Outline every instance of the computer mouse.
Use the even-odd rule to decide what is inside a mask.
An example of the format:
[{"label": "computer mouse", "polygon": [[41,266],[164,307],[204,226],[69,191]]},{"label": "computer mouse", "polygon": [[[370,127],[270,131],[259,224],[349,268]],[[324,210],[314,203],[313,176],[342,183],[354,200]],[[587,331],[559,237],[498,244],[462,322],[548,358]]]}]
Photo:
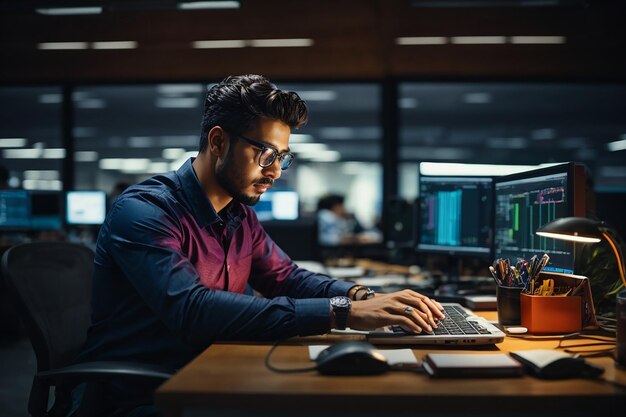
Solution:
[{"label": "computer mouse", "polygon": [[390,367],[385,357],[377,351],[375,347],[369,343],[361,341],[348,341],[335,344],[320,352],[316,359],[317,369],[321,374],[330,375],[372,375],[386,373]]}]

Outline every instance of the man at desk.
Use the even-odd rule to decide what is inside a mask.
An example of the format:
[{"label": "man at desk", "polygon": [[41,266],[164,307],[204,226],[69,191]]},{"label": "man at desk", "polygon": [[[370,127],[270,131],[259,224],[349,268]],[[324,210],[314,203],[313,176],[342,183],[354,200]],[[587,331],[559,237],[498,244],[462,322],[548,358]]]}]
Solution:
[{"label": "man at desk", "polygon": [[[177,171],[155,176],[129,188],[117,199],[100,231],[95,258],[92,325],[79,360],[129,360],[181,367],[216,341],[271,340],[326,333],[333,328],[369,329],[390,324],[401,324],[417,332],[430,331],[443,316],[439,303],[412,291],[369,297],[368,289],[301,269],[266,235],[251,208],[295,159],[288,146],[291,129],[301,127],[308,119],[307,107],[295,92],[281,91],[260,75],[230,76],[211,88],[206,97],[198,157],[190,159]],[[124,401],[150,402],[153,388],[120,386],[110,387],[107,403],[113,407]],[[244,294],[248,285],[262,294],[264,298]]]}]

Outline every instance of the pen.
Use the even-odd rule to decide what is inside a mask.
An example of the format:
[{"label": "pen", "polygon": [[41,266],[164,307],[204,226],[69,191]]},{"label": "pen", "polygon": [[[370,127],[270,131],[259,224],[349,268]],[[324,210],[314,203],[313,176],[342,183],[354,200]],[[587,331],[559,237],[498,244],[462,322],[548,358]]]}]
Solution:
[{"label": "pen", "polygon": [[509,261],[509,258],[505,258],[507,259],[504,259],[504,278],[506,279],[506,283],[507,287],[511,287],[511,261]]},{"label": "pen", "polygon": [[496,271],[494,267],[490,265],[489,268],[489,270],[497,285],[500,286],[501,286],[501,283],[497,275]]},{"label": "pen", "polygon": [[544,254],[542,258],[541,266],[539,272],[544,269],[547,265],[550,259],[549,255],[545,254]]}]

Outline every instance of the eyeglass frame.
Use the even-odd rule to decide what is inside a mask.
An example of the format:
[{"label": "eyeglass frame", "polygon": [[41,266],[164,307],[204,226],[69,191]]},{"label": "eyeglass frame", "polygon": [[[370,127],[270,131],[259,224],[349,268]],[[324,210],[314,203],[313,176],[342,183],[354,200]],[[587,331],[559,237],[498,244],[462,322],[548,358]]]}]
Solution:
[{"label": "eyeglass frame", "polygon": [[[291,166],[295,159],[295,155],[291,152],[287,152],[279,153],[277,149],[265,143],[251,139],[243,135],[231,132],[227,132],[237,138],[245,140],[249,144],[261,150],[260,151],[259,157],[257,162],[260,167],[265,168],[272,166],[278,157],[280,162],[279,165],[282,171],[287,170]],[[272,150],[273,152],[270,163],[266,165],[262,165],[261,160],[262,156],[266,149]],[[291,157],[287,166],[283,168],[281,163],[287,155],[290,155]]]}]

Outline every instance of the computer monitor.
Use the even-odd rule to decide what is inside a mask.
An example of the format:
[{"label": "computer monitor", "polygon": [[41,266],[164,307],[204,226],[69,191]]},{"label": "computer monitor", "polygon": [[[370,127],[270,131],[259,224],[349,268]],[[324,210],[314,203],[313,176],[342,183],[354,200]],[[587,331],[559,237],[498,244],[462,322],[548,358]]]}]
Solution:
[{"label": "computer monitor", "polygon": [[585,170],[583,165],[569,163],[541,169],[495,178],[495,231],[494,252],[495,258],[509,258],[513,263],[519,258],[529,259],[534,255],[542,256],[546,252],[550,257],[550,261],[544,270],[552,272],[574,273],[575,265],[574,243],[537,236],[534,232],[544,224],[559,218],[573,216],[585,217]]},{"label": "computer monitor", "polygon": [[24,190],[0,190],[0,229],[5,230],[25,230],[30,228],[30,220],[31,206],[30,197],[28,191]]},{"label": "computer monitor", "polygon": [[282,220],[296,220],[299,216],[299,197],[296,191],[286,190],[270,190],[261,195],[259,202],[253,207],[258,217],[259,221]]},{"label": "computer monitor", "polygon": [[419,233],[417,250],[421,252],[433,252],[463,255],[477,255],[487,257],[491,254],[493,238],[493,181],[491,177],[420,176],[418,181],[420,189],[419,200]]},{"label": "computer monitor", "polygon": [[106,193],[103,191],[69,191],[66,195],[66,221],[68,225],[99,225],[104,222],[106,214]]},{"label": "computer monitor", "polygon": [[31,203],[30,204],[31,209],[30,218],[30,228],[34,230],[60,230],[62,227],[62,200],[60,192],[50,191],[31,191],[30,196]]}]

